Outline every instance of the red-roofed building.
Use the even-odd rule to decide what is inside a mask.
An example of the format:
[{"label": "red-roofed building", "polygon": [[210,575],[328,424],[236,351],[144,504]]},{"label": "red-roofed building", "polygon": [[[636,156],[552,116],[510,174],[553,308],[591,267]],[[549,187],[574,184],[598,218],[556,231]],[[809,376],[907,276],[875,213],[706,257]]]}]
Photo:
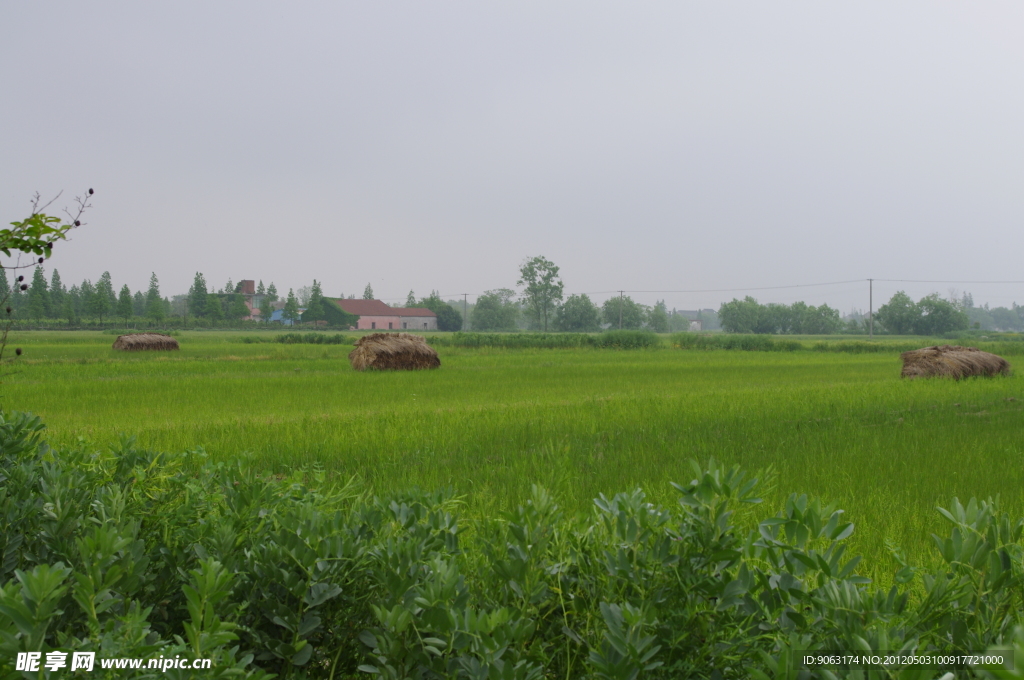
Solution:
[{"label": "red-roofed building", "polygon": [[437,318],[435,313],[428,309],[422,308],[393,308],[379,300],[347,299],[329,299],[343,310],[359,317],[356,328],[360,330],[437,330]]}]

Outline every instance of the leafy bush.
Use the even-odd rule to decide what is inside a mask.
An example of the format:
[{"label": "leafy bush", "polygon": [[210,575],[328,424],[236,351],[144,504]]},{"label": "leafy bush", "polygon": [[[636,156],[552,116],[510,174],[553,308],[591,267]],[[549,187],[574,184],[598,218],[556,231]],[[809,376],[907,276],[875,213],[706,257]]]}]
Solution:
[{"label": "leafy bush", "polygon": [[609,330],[598,335],[592,336],[595,346],[599,347],[619,349],[642,349],[658,347],[661,343],[659,337],[653,331],[633,330]]},{"label": "leafy bush", "polygon": [[[474,522],[459,518],[454,493],[412,491],[375,497],[352,484],[330,484],[316,468],[289,477],[260,474],[243,461],[211,462],[201,450],[172,455],[140,450],[127,438],[105,451],[48,448],[39,418],[11,412],[0,417],[0,675],[13,678],[17,652],[94,651],[100,657],[212,658],[211,677],[353,678],[361,672],[385,678],[543,678],[798,677],[801,654],[816,650],[922,653],[1024,648],[1024,520],[1012,520],[991,501],[959,503],[940,511],[952,528],[935,540],[942,566],[934,570],[903,564],[892,589],[878,590],[857,574],[859,558],[846,556],[844,542],[855,530],[838,509],[794,493],[780,512],[753,525],[757,483],[737,468],[694,464],[694,480],[678,486],[679,506],[657,508],[639,490],[596,499],[589,516],[567,516],[545,490],[535,487],[526,503],[500,517]],[[939,668],[910,667],[901,677],[937,678]],[[818,670],[821,677],[847,676],[849,669]],[[1006,669],[997,677],[1022,677]],[[168,677],[190,677],[173,669]]]}]

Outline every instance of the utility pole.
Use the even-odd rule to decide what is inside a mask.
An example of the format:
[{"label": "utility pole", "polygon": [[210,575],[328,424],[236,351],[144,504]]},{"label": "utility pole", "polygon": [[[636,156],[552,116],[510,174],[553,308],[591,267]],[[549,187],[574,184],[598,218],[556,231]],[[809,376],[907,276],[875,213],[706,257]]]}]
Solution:
[{"label": "utility pole", "polygon": [[622,330],[622,317],[623,295],[624,291],[620,291],[620,295],[619,316],[619,330]]},{"label": "utility pole", "polygon": [[464,303],[463,326],[464,332],[467,328],[468,321],[467,308],[467,296],[469,295],[464,293]]},{"label": "utility pole", "polygon": [[873,338],[873,279],[869,279],[869,340]]}]

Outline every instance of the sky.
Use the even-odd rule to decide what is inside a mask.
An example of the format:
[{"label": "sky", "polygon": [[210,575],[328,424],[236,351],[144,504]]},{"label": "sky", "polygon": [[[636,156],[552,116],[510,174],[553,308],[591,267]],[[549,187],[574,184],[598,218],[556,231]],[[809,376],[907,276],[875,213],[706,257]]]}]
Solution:
[{"label": "sky", "polygon": [[297,289],[317,279],[328,296],[361,294],[369,282],[378,298],[398,303],[411,291],[454,298],[517,285],[519,265],[540,255],[559,265],[566,294],[588,293],[598,303],[624,289],[638,302],[682,309],[715,308],[736,296],[866,310],[872,277],[875,309],[899,289],[915,297],[969,290],[978,304],[1024,302],[1024,5],[1016,2],[488,2],[93,2],[85,3],[4,3],[0,11],[0,214],[5,223],[27,216],[34,193],[68,207],[91,186],[96,192],[81,226],[45,266],[58,269],[66,286],[110,271],[115,285],[144,290],[155,272],[164,295],[185,293],[199,271],[214,288],[245,278]]}]

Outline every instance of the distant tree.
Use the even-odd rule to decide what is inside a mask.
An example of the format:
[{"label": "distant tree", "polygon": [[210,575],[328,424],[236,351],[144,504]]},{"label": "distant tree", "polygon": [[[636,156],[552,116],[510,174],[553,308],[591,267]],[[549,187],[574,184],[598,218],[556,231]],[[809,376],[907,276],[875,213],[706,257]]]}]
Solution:
[{"label": "distant tree", "polygon": [[422,298],[414,307],[427,308],[434,312],[437,317],[438,329],[444,331],[457,331],[462,330],[463,321],[461,314],[445,301],[443,301],[437,291],[432,291],[430,296],[426,298]]},{"label": "distant tree", "polygon": [[262,296],[266,294],[266,290],[263,281],[259,280],[255,293],[258,295]]},{"label": "distant tree", "polygon": [[187,299],[187,307],[188,313],[195,317],[200,318],[208,315],[208,307],[209,293],[204,276],[200,273],[196,272],[192,286],[190,287]]},{"label": "distant tree", "polygon": [[230,276],[222,291],[220,292],[227,294],[235,292],[235,286]]},{"label": "distant tree", "polygon": [[600,330],[601,318],[601,311],[591,300],[587,294],[569,296],[557,310],[554,323],[555,329],[565,332],[595,332]]},{"label": "distant tree", "polygon": [[602,305],[602,314],[604,321],[610,325],[612,329],[620,329],[637,330],[643,326],[645,314],[643,308],[628,296],[612,297]]},{"label": "distant tree", "polygon": [[214,322],[221,321],[224,319],[224,313],[222,299],[220,295],[215,293],[208,293],[206,301],[206,308],[205,317]]},{"label": "distant tree", "polygon": [[150,319],[156,322],[164,321],[165,316],[165,310],[162,298],[160,294],[158,280],[155,273],[151,273],[149,286],[146,297],[146,316]]},{"label": "distant tree", "polygon": [[61,318],[65,299],[66,295],[66,291],[63,285],[58,271],[54,269],[51,275],[49,290],[49,316],[52,318]]},{"label": "distant tree", "polygon": [[105,271],[98,280],[96,284],[96,289],[97,293],[104,293],[107,298],[108,304],[107,311],[111,314],[116,307],[117,295],[113,285],[111,276],[109,271]]},{"label": "distant tree", "polygon": [[69,323],[72,323],[84,314],[84,308],[81,290],[78,286],[73,285],[68,290],[65,299],[65,308],[69,303],[73,312],[69,317],[66,313],[64,316],[69,319]]},{"label": "distant tree", "polygon": [[116,311],[117,316],[124,319],[126,328],[130,320],[134,313],[134,308],[132,295],[129,288],[125,283],[122,287],[119,293]]},{"label": "distant tree", "polygon": [[[68,293],[64,296],[62,305],[61,318],[67,319],[69,325],[73,325],[78,317],[75,296],[69,290]],[[73,287],[73,288],[77,294],[77,287]]]},{"label": "distant tree", "polygon": [[227,298],[227,309],[225,315],[228,320],[233,321],[238,321],[250,315],[250,311],[246,303],[243,295],[236,293],[231,293]]},{"label": "distant tree", "polygon": [[141,291],[136,291],[133,295],[132,301],[133,307],[133,316],[138,317],[144,317],[146,310],[146,295]]},{"label": "distant tree", "polygon": [[753,297],[747,296],[742,300],[734,299],[730,302],[721,304],[718,314],[723,330],[730,333],[771,333],[774,328],[774,321],[768,318],[768,310],[765,306],[760,304]]},{"label": "distant tree", "polygon": [[527,259],[520,267],[520,278],[516,285],[524,286],[523,299],[534,318],[546,333],[548,329],[549,317],[553,316],[558,302],[562,301],[564,286],[558,275],[559,268],[550,261],[540,256]]},{"label": "distant tree", "polygon": [[516,293],[509,289],[494,289],[486,292],[478,297],[471,316],[471,326],[474,331],[513,331],[517,330],[518,307],[514,300]]},{"label": "distant tree", "polygon": [[9,301],[12,293],[9,281],[6,274],[6,270],[0,267],[0,304],[7,304]]},{"label": "distant tree", "polygon": [[363,293],[362,299],[369,300],[375,299],[373,290],[370,283],[367,283]]},{"label": "distant tree", "polygon": [[50,305],[47,282],[41,265],[34,268],[32,282],[28,292],[27,310],[30,317],[37,322],[49,316],[49,309]]},{"label": "distant tree", "polygon": [[267,289],[267,295],[271,300],[272,302],[276,302],[279,298],[277,289],[274,283],[272,281]]},{"label": "distant tree", "polygon": [[914,333],[921,335],[939,335],[953,331],[966,330],[969,326],[969,317],[959,304],[943,299],[937,293],[924,297],[916,305],[920,315],[914,325]]},{"label": "distant tree", "polygon": [[881,306],[875,314],[875,320],[884,327],[887,332],[897,335],[913,334],[915,325],[921,314],[913,300],[903,291],[898,291],[887,303]]},{"label": "distant tree", "polygon": [[269,324],[274,311],[273,303],[269,295],[265,295],[261,301],[259,308],[262,321]]},{"label": "distant tree", "polygon": [[299,319],[300,315],[298,301],[292,289],[290,289],[282,312],[282,317],[293,324]]},{"label": "distant tree", "polygon": [[312,286],[303,286],[294,291],[300,308],[306,308],[308,305],[312,291]]},{"label": "distant tree", "polygon": [[648,315],[647,321],[647,325],[649,329],[657,333],[667,333],[669,330],[669,322],[666,302],[663,300],[657,302]]},{"label": "distant tree", "polygon": [[996,307],[989,310],[992,321],[992,328],[996,330],[1005,331],[1019,331],[1024,330],[1024,324],[1021,317],[1016,311],[1017,307],[1014,303],[1014,309],[1003,307]]},{"label": "distant tree", "polygon": [[103,322],[103,318],[108,315],[110,308],[109,299],[106,293],[86,280],[81,287],[86,313],[90,316],[98,319],[101,325]]},{"label": "distant tree", "polygon": [[406,308],[413,307],[416,303],[415,295],[413,290],[409,290],[405,304]]},{"label": "distant tree", "polygon": [[322,292],[321,284],[314,279],[311,288],[305,311],[302,315],[302,321],[308,323],[314,323],[326,319],[326,313],[324,307],[325,302]]}]

